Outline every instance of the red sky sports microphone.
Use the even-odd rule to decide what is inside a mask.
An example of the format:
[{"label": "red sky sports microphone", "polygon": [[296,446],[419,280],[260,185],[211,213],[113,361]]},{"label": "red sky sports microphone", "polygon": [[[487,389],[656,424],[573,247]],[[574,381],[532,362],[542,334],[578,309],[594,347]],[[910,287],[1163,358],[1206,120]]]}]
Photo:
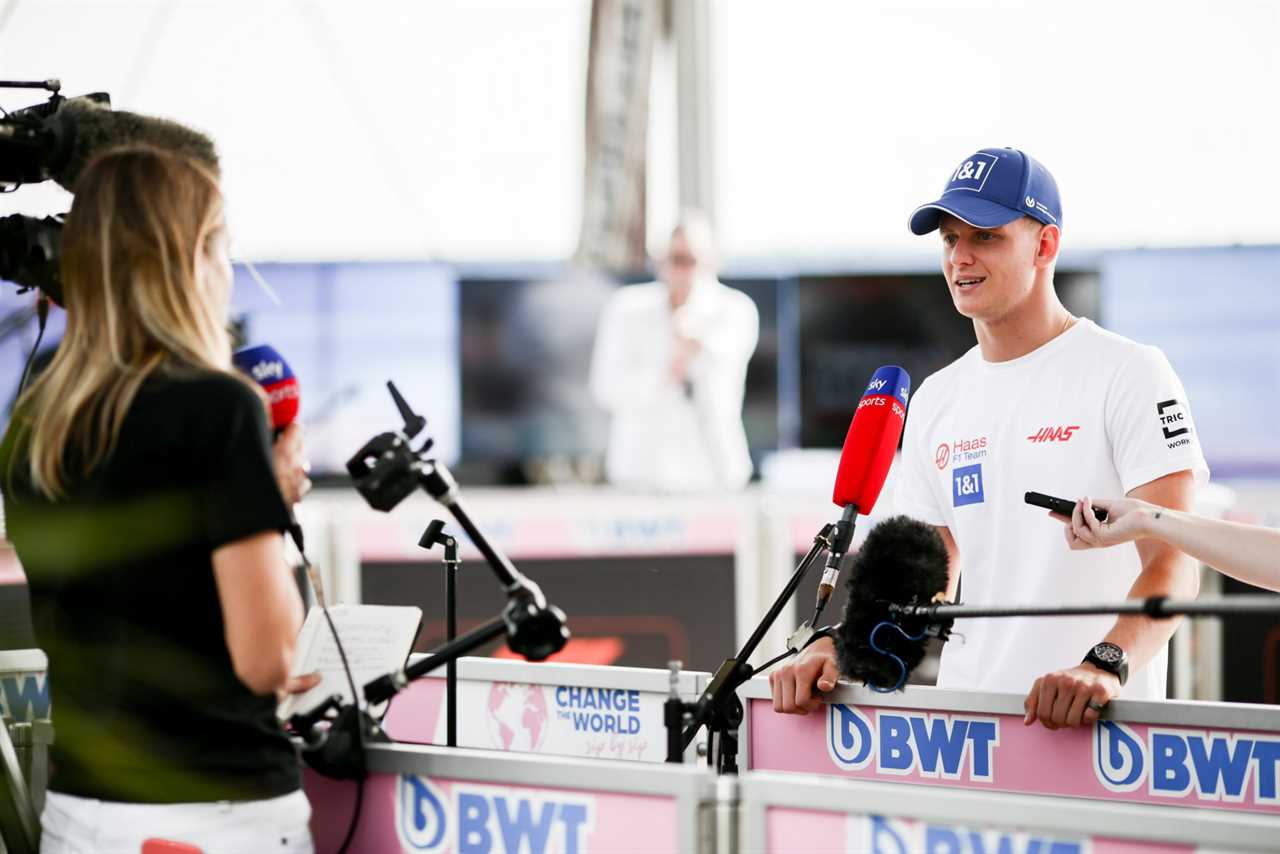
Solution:
[{"label": "red sky sports microphone", "polygon": [[[270,407],[270,418],[274,436],[278,438],[281,432],[295,420],[299,411],[300,395],[297,379],[283,357],[268,344],[240,349],[233,354],[233,363],[238,370],[254,379],[268,396]],[[290,533],[300,553],[304,553],[304,535],[290,508],[291,525]]]},{"label": "red sky sports microphone", "polygon": [[237,369],[254,379],[267,395],[270,403],[271,425],[276,435],[295,420],[299,411],[300,397],[298,382],[289,365],[278,352],[267,344],[242,349],[233,353],[233,362]]},{"label": "red sky sports microphone", "polygon": [[838,578],[839,566],[852,540],[856,514],[868,515],[872,511],[882,489],[901,437],[910,393],[910,377],[902,367],[884,366],[875,371],[857,407],[844,443],[833,491],[833,502],[844,510],[833,534],[825,569],[818,589],[814,616],[810,624],[814,625],[830,597]]}]

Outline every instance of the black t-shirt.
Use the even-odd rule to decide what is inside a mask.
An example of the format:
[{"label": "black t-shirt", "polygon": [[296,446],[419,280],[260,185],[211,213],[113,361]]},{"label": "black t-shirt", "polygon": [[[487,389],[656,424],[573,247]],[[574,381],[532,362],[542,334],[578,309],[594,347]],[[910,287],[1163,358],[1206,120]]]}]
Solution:
[{"label": "black t-shirt", "polygon": [[[15,460],[5,494],[7,529],[28,578],[37,640],[47,653],[55,735],[50,790],[114,801],[166,803],[269,798],[300,788],[297,757],[275,716],[275,697],[254,695],[233,673],[211,561],[215,548],[261,532],[286,530],[290,519],[271,467],[271,443],[263,404],[252,389],[231,374],[172,369],[147,379],[129,410],[113,453],[87,477],[70,484],[67,498],[51,504],[31,488],[25,457]],[[7,464],[14,442],[12,428],[0,454],[0,466]]]}]

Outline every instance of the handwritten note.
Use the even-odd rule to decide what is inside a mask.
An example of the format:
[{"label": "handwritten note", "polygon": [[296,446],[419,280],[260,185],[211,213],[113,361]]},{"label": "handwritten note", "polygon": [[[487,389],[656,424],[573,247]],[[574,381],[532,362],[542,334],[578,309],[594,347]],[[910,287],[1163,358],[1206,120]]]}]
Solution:
[{"label": "handwritten note", "polygon": [[[409,654],[421,621],[421,609],[413,606],[337,605],[328,608],[351,670],[357,692],[361,692],[364,684],[384,674],[402,668]],[[332,632],[319,608],[312,608],[299,635],[292,675],[320,672],[322,679],[321,683],[304,694],[287,697],[279,707],[278,714],[283,719],[297,712],[310,710],[332,694],[342,694],[344,704],[351,700],[349,684]]]}]

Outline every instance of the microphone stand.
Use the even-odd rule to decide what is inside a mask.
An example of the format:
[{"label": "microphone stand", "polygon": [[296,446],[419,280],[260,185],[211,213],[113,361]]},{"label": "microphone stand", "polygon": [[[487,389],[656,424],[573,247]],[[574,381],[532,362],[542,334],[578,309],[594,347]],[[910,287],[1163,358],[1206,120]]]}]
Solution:
[{"label": "microphone stand", "polygon": [[[457,633],[456,612],[456,580],[461,561],[458,556],[457,542],[455,538],[443,533],[444,521],[433,519],[419,541],[419,546],[428,550],[438,543],[444,546],[446,613],[446,642],[453,642],[456,638]],[[457,672],[456,661],[449,660],[446,669],[446,746],[455,747],[457,743],[456,715],[457,709]]]},{"label": "microphone stand", "polygon": [[367,703],[376,704],[391,699],[411,682],[444,665],[451,665],[459,658],[509,632],[506,612],[515,607],[515,603],[509,603],[503,615],[487,621],[469,632],[431,651],[417,662],[401,670],[378,677],[363,686],[363,693]]},{"label": "microphone stand", "polygon": [[[435,442],[428,437],[416,451],[409,441],[425,427],[426,419],[414,413],[391,381],[386,384],[405,423],[405,432],[385,432],[370,439],[346,464],[359,492],[373,508],[387,513],[421,487],[451,512],[503,585],[508,601],[501,615],[438,648],[417,663],[370,681],[362,689],[369,706],[389,700],[410,682],[441,665],[449,663],[505,633],[510,650],[537,662],[562,649],[570,636],[562,610],[548,603],[539,587],[520,573],[502,553],[492,546],[459,502],[457,481],[443,464],[426,456]],[[295,730],[312,746],[305,755],[309,763],[322,773],[342,778],[361,779],[365,778],[364,741],[386,739],[385,733],[356,702],[340,707],[331,696],[322,707],[292,719],[307,724]],[[316,742],[314,726],[323,720],[332,723],[328,734]],[[324,706],[339,708],[336,717],[328,717]],[[434,522],[423,535],[440,533]]]},{"label": "microphone stand", "polygon": [[[725,660],[717,670],[708,686],[696,702],[684,704],[683,715],[674,715],[674,701],[670,700],[666,718],[669,730],[667,762],[678,763],[700,729],[705,726],[710,737],[707,755],[708,765],[716,768],[718,773],[737,774],[738,730],[743,718],[743,706],[736,693],[738,688],[756,674],[757,670],[747,662],[805,577],[811,566],[822,552],[832,547],[835,525],[827,523],[815,537],[812,546],[756,628],[736,656]],[[688,721],[679,740],[672,736],[671,728]]]},{"label": "microphone stand", "polygon": [[[530,660],[540,661],[563,648],[569,636],[563,611],[547,603],[539,587],[517,570],[505,556],[491,544],[466,512],[459,501],[457,484],[446,467],[437,461],[416,460],[409,466],[414,481],[448,509],[484,557],[504,587],[509,601],[501,616],[447,644],[415,664],[397,672],[385,675],[367,684],[364,689],[366,701],[375,703],[390,699],[414,679],[475,649],[505,632],[509,648]],[[367,493],[365,482],[356,485],[371,503],[381,496]]]}]

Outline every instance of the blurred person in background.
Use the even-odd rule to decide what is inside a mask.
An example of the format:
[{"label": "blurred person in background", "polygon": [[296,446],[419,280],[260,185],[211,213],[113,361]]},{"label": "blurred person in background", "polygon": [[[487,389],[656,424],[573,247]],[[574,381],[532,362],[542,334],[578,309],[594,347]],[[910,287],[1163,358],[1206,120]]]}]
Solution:
[{"label": "blurred person in background", "polygon": [[742,417],[746,370],[759,338],[758,311],[749,297],[717,281],[717,254],[709,221],[697,212],[684,215],[672,232],[665,256],[658,263],[660,281],[622,287],[611,297],[600,318],[588,382],[594,400],[612,415],[605,469],[609,482],[627,488],[672,491],[739,489],[750,480],[752,468]]},{"label": "blurred person in background", "polygon": [[149,836],[191,843],[207,852],[310,852],[309,815],[295,752],[275,714],[281,695],[316,683],[289,677],[303,606],[284,556],[282,532],[291,526],[290,508],[309,488],[296,424],[272,444],[262,392],[232,369],[227,317],[232,275],[216,165],[155,148],[131,147],[104,153],[81,173],[64,230],[62,271],[67,309],[67,331],[50,365],[20,397],[0,451],[7,531],[28,577],[37,641],[47,652],[55,737],[51,752],[52,777],[42,819],[42,852],[137,852]]},{"label": "blurred person in background", "polygon": [[[1072,550],[1103,548],[1143,540],[1153,540],[1168,544],[1220,572],[1242,582],[1269,590],[1280,591],[1280,530],[1207,517],[1190,512],[1160,506],[1133,498],[1091,499],[1087,497],[1078,500],[1070,518],[1056,514],[1049,514],[1064,523],[1067,543]],[[1106,522],[1099,521],[1092,512],[1093,508],[1106,510],[1108,515]]]}]

